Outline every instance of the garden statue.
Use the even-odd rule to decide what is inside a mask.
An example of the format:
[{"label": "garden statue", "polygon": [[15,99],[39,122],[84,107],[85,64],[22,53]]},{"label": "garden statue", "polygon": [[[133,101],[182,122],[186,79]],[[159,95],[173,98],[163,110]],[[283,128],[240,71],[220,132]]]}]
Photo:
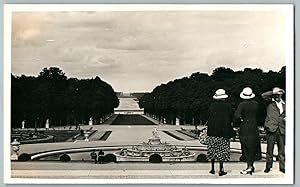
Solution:
[{"label": "garden statue", "polygon": [[89,132],[85,131],[84,133],[85,141],[88,142],[89,141],[88,137],[89,139]]},{"label": "garden statue", "polygon": [[17,139],[14,139],[14,140],[11,144],[12,151],[11,160],[18,160],[18,152],[20,149],[20,142],[17,141]]},{"label": "garden statue", "polygon": [[89,120],[89,125],[93,125],[93,118],[91,116]]},{"label": "garden statue", "polygon": [[154,138],[158,138],[158,131],[156,127],[155,127],[153,131],[152,132]]},{"label": "garden statue", "polygon": [[25,120],[23,120],[22,123],[22,129],[25,129]]},{"label": "garden statue", "polygon": [[49,123],[49,119],[47,119],[45,125],[46,130],[48,130],[50,126]]}]

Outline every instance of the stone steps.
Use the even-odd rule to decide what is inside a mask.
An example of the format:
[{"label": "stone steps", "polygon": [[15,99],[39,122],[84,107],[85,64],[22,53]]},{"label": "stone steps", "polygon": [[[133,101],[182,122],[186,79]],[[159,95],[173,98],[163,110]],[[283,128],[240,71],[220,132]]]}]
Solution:
[{"label": "stone steps", "polygon": [[[13,162],[12,167],[12,177],[27,178],[77,178],[100,179],[173,179],[236,179],[255,179],[250,183],[260,183],[256,180],[262,179],[261,183],[274,183],[284,178],[286,174],[279,172],[278,166],[278,162],[274,162],[273,169],[269,174],[263,173],[265,162],[255,162],[256,171],[251,175],[241,175],[240,171],[246,167],[246,163],[234,162],[225,163],[224,166],[228,174],[220,177],[218,174],[212,175],[207,172],[210,170],[210,163],[194,163],[190,164],[184,163],[168,164],[164,163],[158,164],[124,163],[95,164],[92,162],[81,162],[63,163],[42,161],[44,162],[28,162],[24,163],[20,162]],[[203,183],[203,180],[194,182]],[[218,163],[216,163],[216,168],[218,168]],[[268,180],[269,177],[273,180]]]}]

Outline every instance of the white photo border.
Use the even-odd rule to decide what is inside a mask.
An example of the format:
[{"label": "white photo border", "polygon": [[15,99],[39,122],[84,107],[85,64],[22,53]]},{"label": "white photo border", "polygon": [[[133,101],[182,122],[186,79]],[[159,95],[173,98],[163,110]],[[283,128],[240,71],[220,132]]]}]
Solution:
[{"label": "white photo border", "polygon": [[[4,4],[4,70],[3,74],[4,92],[3,96],[4,106],[4,156],[4,182],[8,184],[294,184],[294,153],[295,149],[294,134],[294,129],[295,125],[294,118],[294,94],[295,92],[294,87],[295,83],[294,76],[294,8],[293,4]],[[11,178],[10,144],[11,106],[11,40],[12,12],[38,12],[47,11],[51,12],[68,11],[138,11],[172,11],[180,10],[191,11],[198,11],[202,10],[211,11],[225,10],[232,11],[236,10],[249,11],[255,11],[278,10],[286,12],[286,29],[288,29],[286,33],[286,110],[288,114],[286,121],[287,124],[293,124],[286,126],[286,151],[286,172],[284,178],[273,178],[269,180],[265,178],[256,179],[242,178],[237,179],[233,178],[227,179],[165,179],[81,179],[53,179]]]}]

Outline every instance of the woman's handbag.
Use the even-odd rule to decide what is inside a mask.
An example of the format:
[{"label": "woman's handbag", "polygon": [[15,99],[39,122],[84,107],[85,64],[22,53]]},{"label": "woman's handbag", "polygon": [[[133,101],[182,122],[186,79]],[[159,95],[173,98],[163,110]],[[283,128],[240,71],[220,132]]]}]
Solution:
[{"label": "woman's handbag", "polygon": [[204,145],[208,145],[208,140],[207,131],[207,127],[208,126],[204,127],[200,133],[199,138],[200,143]]}]

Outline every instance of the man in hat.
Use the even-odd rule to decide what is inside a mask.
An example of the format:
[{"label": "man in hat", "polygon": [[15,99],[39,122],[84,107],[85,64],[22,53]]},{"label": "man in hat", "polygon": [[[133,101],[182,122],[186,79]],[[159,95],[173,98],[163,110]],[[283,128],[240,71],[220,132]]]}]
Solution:
[{"label": "man in hat", "polygon": [[276,87],[271,91],[269,91],[262,94],[262,98],[266,99],[270,98],[272,102],[268,105],[267,110],[267,115],[266,117],[264,126],[266,131],[267,146],[266,163],[266,167],[264,171],[265,173],[269,173],[272,167],[273,163],[273,154],[275,142],[277,142],[278,152],[279,168],[281,172],[285,173],[285,103],[282,99],[282,95],[285,93],[284,90],[277,87]]}]

